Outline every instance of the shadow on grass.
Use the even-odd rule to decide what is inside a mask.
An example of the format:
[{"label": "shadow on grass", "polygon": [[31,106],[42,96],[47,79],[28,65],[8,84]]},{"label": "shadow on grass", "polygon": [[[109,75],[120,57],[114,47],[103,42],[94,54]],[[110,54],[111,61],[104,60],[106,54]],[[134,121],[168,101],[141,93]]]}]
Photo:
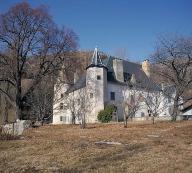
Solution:
[{"label": "shadow on grass", "polygon": [[[132,157],[141,152],[143,152],[149,149],[145,144],[132,144],[130,145],[123,145],[119,147],[114,147],[111,152],[104,152],[101,154],[97,155],[93,155],[87,158],[83,159],[80,160],[73,165],[73,169],[77,171],[75,172],[89,172],[96,171],[101,168],[101,169],[106,167],[107,166],[114,167],[116,164],[126,162],[126,160]],[[100,146],[98,147],[100,148],[102,147]],[[105,147],[107,146],[102,146]],[[95,146],[97,147],[99,146]]]}]

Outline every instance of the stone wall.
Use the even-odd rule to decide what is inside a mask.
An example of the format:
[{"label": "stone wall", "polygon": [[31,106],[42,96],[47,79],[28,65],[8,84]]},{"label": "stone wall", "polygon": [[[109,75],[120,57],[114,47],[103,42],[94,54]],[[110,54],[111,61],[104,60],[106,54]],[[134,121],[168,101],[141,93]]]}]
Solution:
[{"label": "stone wall", "polygon": [[31,121],[29,120],[17,120],[16,122],[4,125],[3,124],[3,129],[5,133],[7,133],[15,135],[21,135],[25,129],[29,128],[31,125]]}]

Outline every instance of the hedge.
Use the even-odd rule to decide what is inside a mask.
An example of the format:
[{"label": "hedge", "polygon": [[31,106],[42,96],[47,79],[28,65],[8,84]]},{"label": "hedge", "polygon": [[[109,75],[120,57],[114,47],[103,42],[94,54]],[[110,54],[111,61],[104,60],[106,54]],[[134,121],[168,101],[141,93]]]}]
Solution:
[{"label": "hedge", "polygon": [[99,121],[103,123],[107,123],[111,121],[112,119],[112,115],[115,110],[115,106],[113,105],[107,105],[104,110],[99,111],[98,116],[97,115],[98,121]]}]

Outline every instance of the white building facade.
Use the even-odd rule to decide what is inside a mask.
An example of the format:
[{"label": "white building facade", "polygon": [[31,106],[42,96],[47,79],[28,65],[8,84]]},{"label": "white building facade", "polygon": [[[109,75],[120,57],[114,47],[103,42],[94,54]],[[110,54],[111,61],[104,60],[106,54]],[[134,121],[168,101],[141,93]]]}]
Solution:
[{"label": "white building facade", "polygon": [[103,61],[101,59],[98,51],[96,47],[93,55],[91,64],[86,69],[86,75],[84,75],[77,80],[75,78],[73,86],[64,82],[56,85],[54,89],[55,91],[53,110],[53,124],[62,124],[81,123],[83,119],[88,123],[94,123],[98,122],[97,117],[99,111],[104,109],[106,105],[114,104],[116,108],[116,111],[113,116],[113,121],[123,121],[125,117],[131,115],[131,118],[135,120],[142,120],[150,118],[154,114],[158,117],[162,117],[169,118],[172,104],[172,100],[163,95],[161,91],[162,88],[156,85],[150,78],[150,65],[147,60],[142,63],[142,65],[134,63],[124,60],[112,57],[109,57]]}]

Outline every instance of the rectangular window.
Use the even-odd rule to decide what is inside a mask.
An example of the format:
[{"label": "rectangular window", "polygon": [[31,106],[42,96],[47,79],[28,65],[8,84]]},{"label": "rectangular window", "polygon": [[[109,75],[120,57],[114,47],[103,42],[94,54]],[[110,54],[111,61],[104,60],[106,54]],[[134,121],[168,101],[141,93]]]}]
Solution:
[{"label": "rectangular window", "polygon": [[64,109],[64,104],[62,103],[60,103],[60,109]]},{"label": "rectangular window", "polygon": [[61,98],[65,97],[64,96],[63,92],[61,95]]},{"label": "rectangular window", "polygon": [[110,95],[111,100],[115,100],[115,92],[111,92]]},{"label": "rectangular window", "polygon": [[144,117],[145,116],[144,112],[141,112],[141,117]]},{"label": "rectangular window", "polygon": [[97,80],[101,80],[101,76],[99,75],[97,75]]},{"label": "rectangular window", "polygon": [[60,121],[66,122],[66,116],[60,116]]},{"label": "rectangular window", "polygon": [[90,93],[90,98],[93,98],[93,93]]},{"label": "rectangular window", "polygon": [[63,116],[63,122],[66,122],[67,118],[66,120],[66,116]]},{"label": "rectangular window", "polygon": [[148,114],[150,118],[151,116],[152,111],[150,110],[148,110]]}]

